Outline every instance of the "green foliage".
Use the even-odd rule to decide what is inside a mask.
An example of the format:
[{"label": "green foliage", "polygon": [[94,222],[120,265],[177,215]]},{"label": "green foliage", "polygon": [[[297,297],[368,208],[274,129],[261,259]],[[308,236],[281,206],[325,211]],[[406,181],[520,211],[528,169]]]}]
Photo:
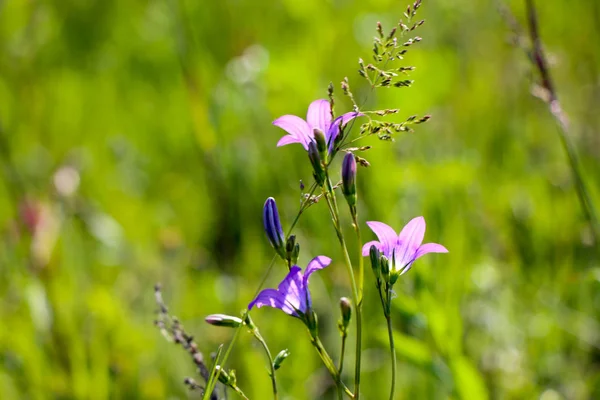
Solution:
[{"label": "green foliage", "polygon": [[[425,2],[419,12],[421,41],[410,48],[410,71],[394,71],[398,83],[410,72],[411,86],[374,92],[356,72],[357,58],[370,59],[377,21],[390,30],[406,10],[388,0],[348,1],[123,1],[45,2],[0,0],[0,321],[0,398],[153,399],[199,397],[188,393],[183,378],[197,375],[185,352],[164,339],[152,324],[156,310],[152,285],[162,282],[166,302],[194,337],[206,357],[230,340],[231,330],[208,326],[202,319],[212,313],[238,314],[252,298],[273,254],[261,226],[262,205],[268,196],[276,197],[284,225],[289,226],[300,202],[299,180],[312,181],[312,170],[302,146],[274,147],[283,132],[269,124],[281,114],[302,114],[311,100],[327,97],[327,84],[349,77],[355,99],[369,108],[396,110],[380,119],[405,127],[431,113],[432,119],[411,132],[394,131],[394,143],[366,137],[368,168],[361,168],[357,179],[359,220],[381,220],[400,227],[414,216],[424,215],[428,223],[426,240],[443,243],[451,253],[424,259],[396,283],[393,308],[398,356],[397,398],[538,398],[544,394],[566,399],[595,398],[600,391],[599,356],[600,265],[548,107],[529,94],[533,69],[524,55],[507,41],[510,31],[492,2]],[[541,35],[551,60],[558,93],[571,122],[586,179],[597,209],[600,201],[599,98],[600,55],[595,44],[600,41],[598,2],[549,1],[538,2]],[[337,360],[339,297],[349,295],[347,278],[324,203],[307,209],[295,232],[302,247],[300,266],[318,253],[333,257],[332,267],[311,281],[323,342]],[[271,349],[289,349],[290,355],[277,372],[281,392],[298,399],[333,398],[334,390],[309,341],[301,324],[280,313],[260,310],[252,315]],[[371,274],[366,274],[364,312],[366,329],[363,383],[364,399],[380,398],[389,386],[385,325]],[[236,383],[250,399],[262,399],[271,390],[266,357],[249,335],[240,335],[226,368],[235,370]],[[336,88],[336,113],[352,110],[352,101]],[[277,284],[287,271],[277,263],[266,285]],[[524,15],[521,1],[509,4],[519,19]],[[353,327],[350,323],[348,348],[352,348]]]}]

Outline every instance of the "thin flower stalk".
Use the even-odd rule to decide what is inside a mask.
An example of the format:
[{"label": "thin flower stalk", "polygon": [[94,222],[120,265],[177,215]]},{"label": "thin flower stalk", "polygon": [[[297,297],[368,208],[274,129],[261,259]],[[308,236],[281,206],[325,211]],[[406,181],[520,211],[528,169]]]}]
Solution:
[{"label": "thin flower stalk", "polygon": [[354,390],[356,400],[360,398],[360,377],[362,349],[362,317],[361,302],[352,264],[344,238],[342,230],[339,224],[339,212],[335,195],[330,179],[327,176],[327,191],[325,195],[334,226],[340,244],[351,285],[353,305],[356,311],[356,328],[357,334],[355,355],[356,359],[355,364],[355,377],[354,381],[355,385]]}]

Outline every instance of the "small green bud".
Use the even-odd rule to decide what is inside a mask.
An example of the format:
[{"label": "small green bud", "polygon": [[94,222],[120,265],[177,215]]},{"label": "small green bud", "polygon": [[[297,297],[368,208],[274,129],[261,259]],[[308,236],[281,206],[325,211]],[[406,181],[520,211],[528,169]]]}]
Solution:
[{"label": "small green bud", "polygon": [[323,186],[325,179],[325,172],[320,155],[315,142],[311,141],[308,147],[308,152],[309,158],[313,167],[313,174],[316,181],[318,185]]},{"label": "small green bud", "polygon": [[341,297],[343,298],[340,298],[340,307],[342,318],[342,326],[344,330],[348,327],[349,324],[351,319],[352,311],[351,303],[349,299],[345,297]]},{"label": "small green bud", "polygon": [[320,129],[316,128],[314,129],[313,130],[314,136],[316,143],[318,152],[321,158],[326,163],[328,152],[326,140],[324,133]]},{"label": "small green bud", "polygon": [[374,273],[377,280],[379,281],[381,277],[381,264],[380,257],[381,257],[380,253],[378,249],[374,244],[370,248],[370,252],[369,252],[372,269]]},{"label": "small green bud", "polygon": [[218,364],[215,368],[217,371],[218,375],[218,379],[222,384],[227,385],[227,386],[231,384],[231,378],[227,372],[219,365]]},{"label": "small green bud", "polygon": [[389,262],[388,258],[382,255],[380,258],[380,265],[381,273],[383,277],[386,282],[389,282],[389,278],[390,272]]},{"label": "small green bud", "polygon": [[292,254],[292,259],[291,257],[292,264],[296,264],[298,259],[300,250],[300,246],[299,243],[296,243]]},{"label": "small green bud", "polygon": [[244,322],[240,318],[223,314],[213,314],[206,317],[205,320],[208,323],[214,326],[228,327],[235,328],[239,327]]},{"label": "small green bud", "polygon": [[296,264],[298,257],[299,249],[299,245],[296,241],[296,236],[291,234],[286,243],[286,260],[289,260],[292,265]]},{"label": "small green bud", "polygon": [[286,358],[290,355],[290,353],[288,349],[284,349],[278,353],[273,362],[274,369],[277,370],[281,367],[281,365]]}]

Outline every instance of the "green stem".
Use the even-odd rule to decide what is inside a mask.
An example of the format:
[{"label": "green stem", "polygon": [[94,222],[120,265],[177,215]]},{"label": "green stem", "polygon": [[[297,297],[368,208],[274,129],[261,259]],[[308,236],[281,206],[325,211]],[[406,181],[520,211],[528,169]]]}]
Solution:
[{"label": "green stem", "polygon": [[358,253],[359,262],[358,285],[359,299],[362,307],[363,290],[364,286],[364,259],[362,255],[362,243],[360,230],[359,225],[357,219],[357,213],[355,209],[352,213],[353,223],[355,231],[357,237]]},{"label": "green stem", "polygon": [[357,334],[355,356],[356,360],[355,367],[355,389],[355,399],[359,399],[360,395],[360,380],[361,362],[362,348],[361,344],[362,340],[362,322],[361,301],[357,287],[352,264],[344,238],[342,230],[339,223],[339,212],[335,195],[329,176],[327,175],[326,179],[327,189],[326,197],[332,219],[337,236],[341,246],[348,275],[350,280],[352,291],[353,303],[356,313],[356,328]]},{"label": "green stem", "polygon": [[318,336],[311,335],[311,342],[317,351],[324,364],[330,373],[336,384],[339,392],[343,391],[349,398],[354,399],[356,398],[354,394],[348,389],[342,381],[339,373],[335,366],[333,361],[325,349],[323,345]]},{"label": "green stem", "polygon": [[[310,200],[318,186],[314,183],[313,183],[306,198],[301,204],[300,209],[287,232],[287,236],[289,236],[294,228],[303,212],[311,205]],[[242,326],[236,329],[236,330],[232,339],[228,345],[224,355],[220,360],[215,359],[215,364],[218,360],[223,366],[225,364],[239,336]],[[268,277],[273,267],[278,256],[276,254],[271,261],[254,295],[255,298],[262,288]],[[206,385],[207,389],[204,391],[211,394],[216,382],[216,376],[211,375]],[[203,399],[209,398],[204,395]]]},{"label": "green stem", "polygon": [[340,375],[341,376],[344,364],[345,346],[346,345],[347,333],[344,331],[343,335],[342,333],[341,351],[339,365],[338,372]]},{"label": "green stem", "polygon": [[265,341],[259,332],[257,328],[252,329],[252,333],[256,339],[260,342],[267,356],[269,361],[271,381],[272,383],[272,388],[274,400],[278,400],[277,387],[276,378],[275,373],[274,362],[270,351]]},{"label": "green stem", "polygon": [[386,317],[388,331],[389,341],[392,372],[391,384],[390,395],[389,399],[392,400],[394,399],[395,386],[396,380],[396,355],[394,343],[393,330],[391,319],[391,314],[389,311],[389,306],[391,303],[391,286],[387,291],[387,299],[388,311]]}]

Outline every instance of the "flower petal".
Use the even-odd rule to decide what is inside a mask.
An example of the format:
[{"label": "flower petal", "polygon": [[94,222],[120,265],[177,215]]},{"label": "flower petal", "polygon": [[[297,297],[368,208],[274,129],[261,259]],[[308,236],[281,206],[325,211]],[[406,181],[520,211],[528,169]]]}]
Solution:
[{"label": "flower petal", "polygon": [[396,247],[397,241],[397,235],[395,231],[389,226],[381,222],[375,221],[368,221],[367,224],[371,229],[377,236],[381,245],[379,249],[388,259],[391,255],[391,251]]},{"label": "flower petal", "polygon": [[299,143],[303,145],[304,146],[305,145],[305,141],[297,138],[293,136],[290,134],[283,136],[278,142],[276,147],[280,147],[289,144],[295,143]]},{"label": "flower petal", "polygon": [[348,112],[336,118],[330,126],[328,130],[324,131],[328,145],[329,151],[331,153],[335,139],[339,133],[341,125],[342,129],[346,124],[355,118],[360,116],[364,116],[364,114],[355,112]]},{"label": "flower petal", "polygon": [[286,303],[303,312],[306,312],[306,292],[303,286],[303,282],[301,268],[297,266],[293,266],[287,275],[279,285],[278,288],[278,292],[283,296]]},{"label": "flower petal", "polygon": [[314,135],[308,124],[304,120],[297,116],[293,115],[285,115],[280,117],[273,121],[273,125],[277,126],[283,129],[300,142],[307,150],[308,144],[312,139]]},{"label": "flower petal", "polygon": [[426,226],[425,221],[423,217],[416,217],[407,223],[398,236],[398,246],[394,249],[395,255],[395,263],[396,269],[402,269],[414,260],[416,252],[423,240]]},{"label": "flower petal", "polygon": [[418,249],[414,257],[414,259],[416,259],[428,253],[448,253],[448,250],[442,245],[435,243],[427,243],[422,245],[418,248]]},{"label": "flower petal", "polygon": [[309,106],[307,114],[307,122],[311,130],[316,128],[320,129],[326,135],[331,124],[331,111],[330,104],[328,100],[321,99],[312,102]]},{"label": "flower petal", "polygon": [[365,256],[370,256],[370,250],[371,246],[375,246],[380,250],[378,251],[382,252],[382,247],[383,247],[381,243],[377,241],[371,241],[364,244],[362,250],[362,255]]},{"label": "flower petal", "polygon": [[308,282],[308,279],[312,273],[316,271],[324,268],[328,266],[331,262],[331,258],[324,256],[317,256],[312,259],[308,264],[304,273],[304,282]]},{"label": "flower petal", "polygon": [[248,306],[248,310],[251,310],[255,305],[258,309],[264,306],[268,306],[280,309],[287,314],[298,317],[298,315],[294,308],[287,304],[284,296],[278,291],[274,289],[263,289],[257,296]]},{"label": "flower petal", "polygon": [[306,296],[305,303],[307,308],[311,308],[311,298],[310,293],[308,287],[308,281],[311,274],[316,271],[324,268],[328,266],[331,262],[331,258],[324,256],[317,256],[311,260],[308,264],[304,273],[303,281],[303,285]]}]

